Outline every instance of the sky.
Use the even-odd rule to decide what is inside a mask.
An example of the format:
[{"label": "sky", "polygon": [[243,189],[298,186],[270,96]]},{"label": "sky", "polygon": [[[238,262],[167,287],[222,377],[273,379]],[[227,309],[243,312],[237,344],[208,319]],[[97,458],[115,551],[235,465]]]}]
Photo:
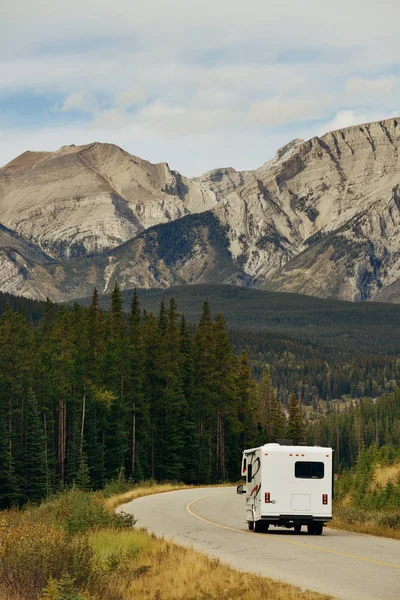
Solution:
[{"label": "sky", "polygon": [[334,129],[400,115],[400,37],[399,32],[400,2],[393,0],[206,0],[197,3],[192,0],[67,0],[0,0],[0,166],[27,150],[55,150],[64,145],[89,143],[96,141],[114,143],[133,154],[154,162],[165,162],[187,176],[195,176],[214,168],[229,166],[239,169],[254,169],[273,157],[276,150],[294,138],[308,139]]}]

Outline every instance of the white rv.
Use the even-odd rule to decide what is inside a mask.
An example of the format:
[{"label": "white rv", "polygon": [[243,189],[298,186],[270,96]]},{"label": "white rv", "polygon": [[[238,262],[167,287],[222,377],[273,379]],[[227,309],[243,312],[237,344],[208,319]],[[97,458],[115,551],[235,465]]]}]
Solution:
[{"label": "white rv", "polygon": [[267,532],[269,525],[293,527],[296,533],[300,533],[302,525],[307,526],[308,534],[321,535],[324,523],[332,519],[333,482],[333,449],[314,446],[293,446],[271,443],[257,448],[248,449],[243,452],[242,467],[242,476],[246,477],[246,486],[241,485],[237,487],[237,494],[246,494],[246,521],[250,530]]}]

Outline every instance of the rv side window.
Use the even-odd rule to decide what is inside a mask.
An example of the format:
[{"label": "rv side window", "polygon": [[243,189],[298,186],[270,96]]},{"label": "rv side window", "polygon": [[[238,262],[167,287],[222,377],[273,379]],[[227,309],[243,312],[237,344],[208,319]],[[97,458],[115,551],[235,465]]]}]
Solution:
[{"label": "rv side window", "polygon": [[248,464],[247,469],[247,482],[249,482],[249,484],[252,480],[252,464]]},{"label": "rv side window", "polygon": [[295,478],[316,479],[324,479],[324,462],[317,462],[299,461],[295,463]]}]

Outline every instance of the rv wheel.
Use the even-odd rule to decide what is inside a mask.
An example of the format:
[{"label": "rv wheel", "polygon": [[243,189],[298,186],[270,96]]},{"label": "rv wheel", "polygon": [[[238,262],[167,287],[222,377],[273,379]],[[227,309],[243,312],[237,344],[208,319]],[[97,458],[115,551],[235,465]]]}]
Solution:
[{"label": "rv wheel", "polygon": [[323,531],[323,524],[321,523],[316,523],[314,526],[314,534],[317,535],[321,535]]},{"label": "rv wheel", "polygon": [[264,521],[259,520],[254,522],[254,531],[258,533],[265,533],[268,531],[269,525],[269,524]]},{"label": "rv wheel", "polygon": [[301,524],[295,524],[294,527],[294,531],[297,535],[298,534],[301,532]]},{"label": "rv wheel", "polygon": [[321,523],[313,523],[315,524],[308,525],[307,530],[308,528],[308,534],[311,535],[321,535],[323,531],[323,524]]},{"label": "rv wheel", "polygon": [[250,521],[246,524],[248,525],[248,529],[251,531],[253,531],[254,527],[254,523],[251,521]]}]

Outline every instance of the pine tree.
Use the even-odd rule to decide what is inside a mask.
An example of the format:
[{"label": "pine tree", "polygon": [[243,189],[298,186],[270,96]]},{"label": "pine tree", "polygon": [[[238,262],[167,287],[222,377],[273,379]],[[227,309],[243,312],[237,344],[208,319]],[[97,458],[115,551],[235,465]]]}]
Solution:
[{"label": "pine tree", "polygon": [[136,288],[135,287],[133,294],[131,305],[130,319],[130,323],[131,327],[132,325],[137,327],[139,325],[141,318],[141,310]]},{"label": "pine tree", "polygon": [[26,405],[26,425],[23,450],[24,464],[22,473],[21,490],[25,500],[29,500],[33,502],[38,502],[45,497],[48,491],[48,477],[45,452],[45,442],[42,423],[40,417],[35,396],[31,389],[27,398]]},{"label": "pine tree", "polygon": [[175,300],[171,298],[167,314],[167,321],[165,334],[166,352],[166,358],[165,419],[164,453],[165,457],[165,479],[181,480],[183,473],[183,463],[184,445],[182,425],[182,420],[184,409],[184,397],[182,376],[181,369],[180,338],[179,333],[177,307]]},{"label": "pine tree", "polygon": [[94,287],[93,291],[92,300],[90,305],[90,309],[94,311],[97,311],[99,307],[99,302],[98,291],[96,287]]},{"label": "pine tree", "polygon": [[215,324],[215,390],[216,394],[215,435],[215,470],[214,477],[216,481],[225,480],[227,475],[227,463],[226,459],[229,440],[233,443],[234,447],[237,447],[240,428],[236,407],[237,407],[237,360],[233,353],[229,340],[226,323],[225,319],[222,314],[217,314]]},{"label": "pine tree", "polygon": [[80,460],[79,469],[76,476],[75,481],[75,486],[79,489],[85,491],[89,491],[91,488],[90,475],[85,453],[81,453]]},{"label": "pine tree", "polygon": [[128,386],[127,394],[129,398],[130,412],[130,450],[127,462],[127,472],[131,474],[131,477],[137,480],[149,475],[146,463],[150,448],[149,443],[149,432],[150,428],[149,417],[149,406],[143,392],[145,361],[145,353],[143,327],[141,320],[141,311],[137,293],[135,288],[132,300],[128,338]]},{"label": "pine tree", "polygon": [[107,421],[105,459],[109,477],[115,477],[119,469],[124,467],[128,449],[128,429],[127,425],[129,408],[125,392],[127,369],[126,359],[127,353],[126,323],[122,308],[123,300],[118,284],[116,282],[111,297],[111,304],[109,317],[104,367],[104,382],[107,388],[115,395],[116,401],[112,403]]},{"label": "pine tree", "polygon": [[289,416],[287,430],[287,437],[293,441],[293,444],[300,444],[304,442],[305,436],[305,427],[302,419],[301,414],[300,406],[295,393],[292,393],[290,398],[289,407]]},{"label": "pine tree", "polygon": [[12,457],[9,452],[9,433],[3,411],[0,411],[0,509],[5,509],[20,501],[20,493]]},{"label": "pine tree", "polygon": [[183,413],[181,419],[181,424],[183,439],[184,450],[182,458],[183,464],[184,480],[189,483],[195,483],[197,480],[197,467],[198,445],[195,396],[194,391],[194,387],[195,367],[193,353],[193,333],[192,329],[187,323],[183,314],[180,320],[180,373],[184,398]]},{"label": "pine tree", "polygon": [[255,424],[255,414],[254,397],[255,385],[252,376],[252,370],[249,361],[248,353],[243,349],[240,359],[238,382],[238,416],[240,424],[240,449],[242,453],[245,448],[252,447],[255,442],[254,434]]},{"label": "pine tree", "polygon": [[197,484],[212,481],[212,425],[216,402],[217,401],[215,383],[215,332],[211,317],[210,305],[205,300],[203,307],[200,321],[196,330],[194,342],[194,358],[196,366],[195,377],[195,394],[198,446],[197,469]]}]

